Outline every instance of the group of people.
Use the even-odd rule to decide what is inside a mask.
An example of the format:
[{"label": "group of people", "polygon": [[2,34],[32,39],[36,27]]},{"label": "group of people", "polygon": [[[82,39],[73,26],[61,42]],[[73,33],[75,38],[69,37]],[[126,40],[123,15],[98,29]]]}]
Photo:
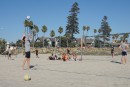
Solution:
[{"label": "group of people", "polygon": [[74,52],[70,53],[70,49],[67,48],[65,53],[64,51],[61,56],[58,56],[55,54],[53,52],[51,56],[49,56],[49,60],[61,60],[66,61],[71,59],[72,58],[76,61],[77,60],[77,56],[76,52]]},{"label": "group of people", "polygon": [[[76,62],[77,58],[77,55],[74,51],[71,55],[70,51],[67,51],[67,53],[63,53],[62,56],[62,60],[65,61],[70,60],[72,57]],[[67,48],[67,50],[68,50],[68,49]]]},{"label": "group of people", "polygon": [[[22,68],[24,71],[24,66],[26,62],[28,66],[28,69],[30,69],[30,42],[32,39],[28,34],[27,38],[26,36],[23,36],[22,41],[24,42],[25,48],[25,58],[23,62]],[[124,40],[119,47],[122,51],[121,65],[122,64],[126,64],[127,60],[127,48],[129,47],[128,44],[124,43],[126,42]],[[58,58],[61,59],[64,61],[70,60],[70,58],[73,58],[76,62],[77,56],[76,52],[74,52],[70,53],[70,49],[68,49],[67,48],[66,53],[62,53],[62,58]],[[114,57],[114,49],[113,45],[111,51],[112,57]],[[50,58],[51,59],[57,59],[57,56],[53,54],[52,55]],[[36,55],[38,59],[38,50],[36,50]]]},{"label": "group of people", "polygon": [[[120,50],[122,50],[121,56],[122,54],[121,63],[122,64],[126,64],[127,62],[127,48],[129,48],[129,46],[124,39],[121,43],[121,45],[119,47]],[[115,53],[114,52],[114,46],[111,47],[111,53],[113,59]]]}]

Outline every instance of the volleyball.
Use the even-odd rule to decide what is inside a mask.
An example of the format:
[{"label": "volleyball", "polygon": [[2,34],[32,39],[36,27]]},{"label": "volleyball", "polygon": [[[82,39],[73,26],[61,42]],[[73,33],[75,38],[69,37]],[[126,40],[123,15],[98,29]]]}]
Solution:
[{"label": "volleyball", "polygon": [[27,73],[24,77],[24,80],[27,81],[31,80],[31,79]]}]

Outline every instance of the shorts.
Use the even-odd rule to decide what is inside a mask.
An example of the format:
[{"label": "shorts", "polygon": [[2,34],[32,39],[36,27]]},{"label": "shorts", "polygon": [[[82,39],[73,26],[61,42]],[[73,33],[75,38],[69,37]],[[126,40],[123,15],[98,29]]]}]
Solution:
[{"label": "shorts", "polygon": [[122,51],[122,56],[126,56],[127,54],[127,52],[126,51]]},{"label": "shorts", "polygon": [[30,51],[26,52],[25,51],[25,56],[26,58],[30,58]]},{"label": "shorts", "polygon": [[114,53],[114,50],[111,50],[111,53]]}]

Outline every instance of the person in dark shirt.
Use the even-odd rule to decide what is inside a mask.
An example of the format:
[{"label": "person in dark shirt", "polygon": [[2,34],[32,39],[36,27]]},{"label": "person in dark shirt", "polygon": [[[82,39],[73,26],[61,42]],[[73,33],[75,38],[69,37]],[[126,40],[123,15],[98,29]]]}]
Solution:
[{"label": "person in dark shirt", "polygon": [[35,50],[36,54],[36,58],[39,58],[38,53],[38,49]]},{"label": "person in dark shirt", "polygon": [[114,46],[111,47],[111,53],[113,59],[114,56]]}]

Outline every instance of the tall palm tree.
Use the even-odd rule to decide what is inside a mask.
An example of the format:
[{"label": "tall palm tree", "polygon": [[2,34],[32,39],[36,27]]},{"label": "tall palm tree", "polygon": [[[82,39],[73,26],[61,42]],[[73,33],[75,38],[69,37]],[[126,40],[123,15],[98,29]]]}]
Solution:
[{"label": "tall palm tree", "polygon": [[43,39],[43,48],[44,46],[44,40],[45,34],[47,31],[47,27],[44,25],[43,24],[41,31],[42,29],[43,34],[44,32]]},{"label": "tall palm tree", "polygon": [[[50,34],[51,38],[55,36],[55,31],[53,30],[51,30]],[[55,39],[55,44],[56,44],[56,40]],[[55,46],[56,46],[56,45],[55,45]]]},{"label": "tall palm tree", "polygon": [[[98,30],[94,29],[94,39],[95,37],[95,33],[97,33],[97,31]],[[95,38],[94,40],[94,48],[95,46]]]},{"label": "tall palm tree", "polygon": [[55,35],[55,31],[53,30],[51,30],[50,35],[52,37],[56,36]]},{"label": "tall palm tree", "polygon": [[29,28],[29,33],[31,33],[31,31],[33,28],[33,21],[30,21],[28,26]]},{"label": "tall palm tree", "polygon": [[86,42],[84,33],[86,29],[86,26],[83,26],[83,43],[86,47]]},{"label": "tall palm tree", "polygon": [[38,35],[39,29],[37,25],[34,25],[34,29],[36,30],[37,37],[38,39]]},{"label": "tall palm tree", "polygon": [[[86,26],[86,37],[88,33],[88,32],[90,29],[90,27],[88,26]],[[85,37],[85,39],[86,39],[86,38]]]},{"label": "tall palm tree", "polygon": [[[86,35],[87,37],[87,34],[90,29],[90,27],[88,26],[83,26],[83,31],[87,30],[86,31]],[[85,38],[85,47],[86,45],[86,37]]]},{"label": "tall palm tree", "polygon": [[32,31],[33,37],[33,48],[34,46],[34,42],[35,44],[34,38],[36,35],[37,31],[34,29],[30,30]]},{"label": "tall palm tree", "polygon": [[30,21],[26,20],[24,22],[25,31],[24,32],[26,37],[26,33],[28,33],[29,22]]},{"label": "tall palm tree", "polygon": [[63,28],[61,27],[59,27],[58,31],[60,34],[60,48],[61,46],[61,33],[63,32]]}]

